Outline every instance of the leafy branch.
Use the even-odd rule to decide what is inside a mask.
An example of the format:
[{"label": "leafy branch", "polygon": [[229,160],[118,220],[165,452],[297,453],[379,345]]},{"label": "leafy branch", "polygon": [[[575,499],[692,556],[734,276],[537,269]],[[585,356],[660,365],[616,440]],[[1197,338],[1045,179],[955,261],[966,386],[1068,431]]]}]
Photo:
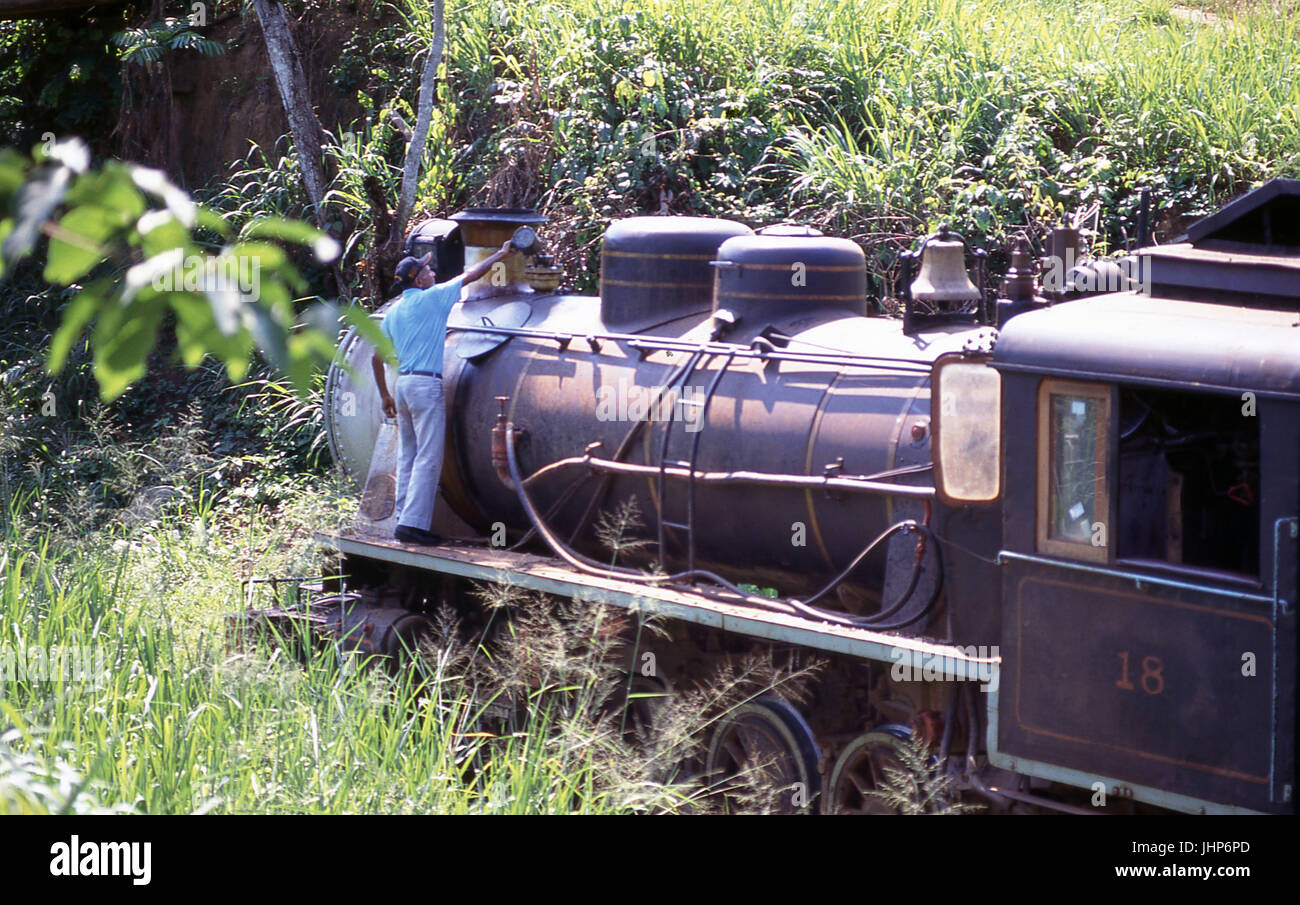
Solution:
[{"label": "leafy branch", "polygon": [[[116,398],[142,376],[169,311],[175,315],[175,336],[181,360],[192,369],[211,353],[223,363],[232,382],[244,379],[255,351],[290,379],[300,393],[310,393],[313,372],[332,358],[340,318],[382,348],[387,342],[362,307],[319,302],[298,316],[293,301],[307,292],[307,284],[277,241],[308,247],[319,261],[328,263],[339,255],[338,243],[313,226],[287,219],[263,217],[234,236],[225,219],[196,203],[160,171],[115,160],[93,170],[87,146],[74,137],[37,150],[32,159],[10,149],[0,150],[0,279],[36,251],[41,235],[49,237],[43,279],[76,290],[50,343],[46,366],[50,374],[61,372],[70,352],[87,332],[94,356],[93,371],[105,401]],[[215,236],[216,256],[202,251],[197,236]]]},{"label": "leafy branch", "polygon": [[216,56],[225,52],[225,47],[221,42],[205,38],[199,33],[190,29],[186,20],[168,18],[150,23],[144,27],[130,28],[112,35],[110,43],[122,49],[119,57],[125,62],[146,65],[158,62],[167,51],[193,50],[205,56]]}]

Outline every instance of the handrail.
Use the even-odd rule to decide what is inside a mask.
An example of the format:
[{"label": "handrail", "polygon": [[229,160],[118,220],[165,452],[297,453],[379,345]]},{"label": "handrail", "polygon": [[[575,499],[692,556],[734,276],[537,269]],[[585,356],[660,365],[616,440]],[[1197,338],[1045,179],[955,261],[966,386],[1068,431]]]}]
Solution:
[{"label": "handrail", "polygon": [[1001,565],[1006,561],[1021,561],[1085,572],[1134,581],[1139,589],[1145,584],[1192,591],[1254,602],[1274,604],[1276,595],[1252,594],[1190,582],[1182,581],[1078,562],[1007,550],[1000,550],[997,555],[997,564]]},{"label": "handrail", "polygon": [[713,341],[702,343],[665,337],[657,337],[635,334],[555,331],[532,328],[465,325],[448,325],[448,332],[469,332],[532,338],[558,342],[564,348],[575,339],[592,339],[626,343],[636,350],[702,352],[709,354],[732,354],[736,357],[753,359],[841,365],[922,374],[930,374],[932,362],[918,359],[896,359],[883,356],[861,355],[849,352],[837,353],[811,353],[766,351],[738,344]]}]

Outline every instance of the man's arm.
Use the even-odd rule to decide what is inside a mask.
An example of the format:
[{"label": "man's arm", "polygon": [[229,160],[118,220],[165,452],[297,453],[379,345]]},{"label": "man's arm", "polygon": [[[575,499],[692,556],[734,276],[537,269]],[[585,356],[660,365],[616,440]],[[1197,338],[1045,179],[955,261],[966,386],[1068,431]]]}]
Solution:
[{"label": "man's arm", "polygon": [[462,277],[462,285],[466,285],[483,277],[495,263],[501,260],[514,250],[510,240],[507,240],[499,250],[489,257],[463,272]]},{"label": "man's arm", "polygon": [[372,370],[381,398],[382,411],[387,418],[395,418],[397,414],[395,400],[389,391],[386,383],[385,364],[383,359],[376,350],[372,356]]}]

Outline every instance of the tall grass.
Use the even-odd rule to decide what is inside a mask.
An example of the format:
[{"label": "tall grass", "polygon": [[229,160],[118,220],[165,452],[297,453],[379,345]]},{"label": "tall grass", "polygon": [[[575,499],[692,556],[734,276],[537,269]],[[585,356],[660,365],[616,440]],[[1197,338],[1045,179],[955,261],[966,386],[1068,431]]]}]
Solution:
[{"label": "tall grass", "polygon": [[[0,749],[0,811],[54,811],[104,807],[143,812],[466,812],[494,810],[533,812],[606,809],[590,775],[595,756],[532,756],[549,729],[542,721],[535,734],[511,742],[497,758],[489,758],[487,780],[476,783],[477,760],[487,740],[465,732],[473,704],[453,677],[436,668],[424,676],[353,668],[324,649],[302,665],[265,650],[231,650],[221,630],[220,610],[235,608],[234,581],[214,588],[198,558],[205,543],[191,535],[159,539],[152,552],[129,543],[61,554],[42,544],[25,549],[15,542],[0,555],[0,643],[6,651],[88,644],[103,652],[107,669],[95,682],[7,681],[0,702],[5,728]],[[157,569],[169,567],[167,581],[151,581]],[[207,549],[207,560],[224,558],[221,549]],[[181,593],[201,596],[177,605]],[[77,777],[58,787],[57,777]]]},{"label": "tall grass", "polygon": [[[308,493],[270,518],[248,510],[185,504],[142,528],[105,530],[71,545],[23,531],[24,517],[11,513],[0,563],[0,813],[93,812],[186,813],[657,813],[708,810],[714,806],[685,765],[700,757],[703,732],[733,704],[775,686],[791,692],[800,677],[752,662],[658,708],[654,734],[630,734],[622,717],[626,677],[615,664],[626,619],[586,605],[561,605],[499,585],[484,589],[491,633],[468,634],[447,611],[437,619],[438,636],[409,671],[372,668],[329,645],[313,645],[303,661],[285,653],[301,646],[256,644],[228,632],[225,616],[241,607],[238,578],[270,572],[308,574],[319,565],[309,531],[345,520],[349,509],[323,493]],[[12,657],[90,647],[103,661],[93,676],[24,672]]]}]

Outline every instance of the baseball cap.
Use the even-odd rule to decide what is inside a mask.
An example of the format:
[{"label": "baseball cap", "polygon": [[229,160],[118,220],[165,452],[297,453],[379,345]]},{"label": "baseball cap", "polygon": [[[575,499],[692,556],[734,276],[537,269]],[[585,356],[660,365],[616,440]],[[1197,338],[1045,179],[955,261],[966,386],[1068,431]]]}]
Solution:
[{"label": "baseball cap", "polygon": [[389,296],[394,295],[411,286],[422,268],[428,264],[432,257],[432,251],[420,258],[410,256],[404,257],[397,265],[395,269],[395,280],[389,289]]}]

